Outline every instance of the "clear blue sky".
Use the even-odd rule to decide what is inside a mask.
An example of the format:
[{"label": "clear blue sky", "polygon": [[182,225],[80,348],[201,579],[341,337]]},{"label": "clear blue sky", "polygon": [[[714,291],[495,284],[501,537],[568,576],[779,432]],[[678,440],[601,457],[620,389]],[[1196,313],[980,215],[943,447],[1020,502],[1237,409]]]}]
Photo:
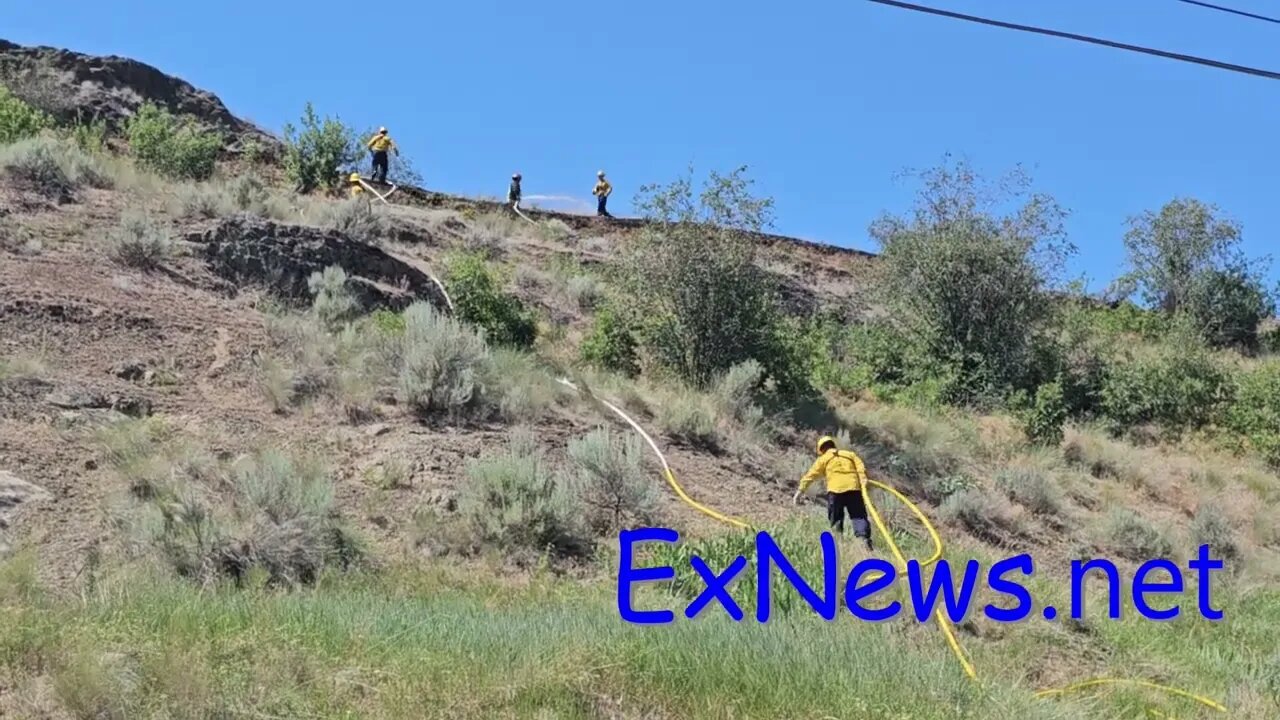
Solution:
[{"label": "clear blue sky", "polygon": [[[674,179],[692,162],[699,171],[748,165],[760,192],[775,197],[779,232],[875,251],[866,227],[880,212],[908,210],[915,188],[892,179],[902,168],[934,166],[949,151],[994,174],[1024,162],[1043,189],[1071,210],[1069,233],[1081,251],[1073,266],[1098,290],[1123,263],[1123,219],[1181,194],[1213,202],[1243,224],[1248,251],[1268,253],[1280,229],[1280,162],[1276,162],[1280,82],[1069,41],[997,29],[851,0],[614,3],[385,0],[380,3],[305,1],[44,0],[0,3],[0,38],[133,57],[219,94],[233,111],[275,131],[298,115],[306,100],[356,126],[386,124],[433,188],[454,193],[501,195],[512,170],[524,172],[526,194],[573,195],[587,200],[596,169],[607,169],[615,186],[614,212],[625,214],[638,184]],[[1280,27],[1166,0],[918,0],[923,4],[1280,70]],[[1280,15],[1275,0],[1218,0],[1241,9]]]}]

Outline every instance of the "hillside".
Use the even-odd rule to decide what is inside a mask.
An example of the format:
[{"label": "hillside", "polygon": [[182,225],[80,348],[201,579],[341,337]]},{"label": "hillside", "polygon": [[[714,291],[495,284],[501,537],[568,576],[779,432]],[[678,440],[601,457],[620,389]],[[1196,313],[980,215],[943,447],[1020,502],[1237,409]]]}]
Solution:
[{"label": "hillside", "polygon": [[[1227,704],[1233,717],[1270,718],[1280,709],[1279,478],[1262,450],[1234,448],[1207,433],[1162,434],[1150,413],[1119,434],[1085,417],[1058,421],[1064,435],[1045,443],[1009,408],[911,401],[927,381],[892,394],[885,379],[913,361],[891,343],[873,381],[856,372],[873,335],[768,349],[700,387],[661,365],[662,347],[641,347],[638,373],[587,362],[584,347],[612,335],[601,318],[648,305],[630,287],[634,248],[668,232],[690,240],[714,231],[645,219],[605,220],[533,209],[520,218],[496,203],[404,186],[385,205],[293,192],[278,161],[282,142],[230,113],[216,96],[138,62],[0,42],[0,80],[19,101],[48,113],[49,126],[0,147],[0,415],[0,626],[0,717],[676,717],[1078,718],[1223,716],[1195,700],[1129,685],[1038,697],[1034,693],[1101,676],[1171,685]],[[656,458],[608,408],[558,382],[565,378],[626,410],[654,437],[687,495],[719,512],[774,529],[810,573],[825,512],[814,498],[794,508],[791,496],[820,435],[834,435],[865,458],[869,475],[902,490],[940,528],[952,564],[1029,552],[1043,571],[1030,585],[1063,607],[1069,560],[1113,557],[1128,577],[1152,553],[1188,560],[1202,542],[1230,551],[1231,567],[1213,593],[1229,619],[1215,624],[1187,613],[1173,623],[1105,619],[1105,586],[1091,587],[1087,620],[1004,624],[974,616],[955,627],[979,680],[966,677],[932,622],[824,623],[790,610],[764,628],[712,617],[649,633],[616,615],[617,529],[643,523],[675,528],[719,569],[745,548],[737,534],[672,493]],[[873,283],[882,261],[865,253],[750,230],[737,233],[794,334],[817,337],[817,317],[861,329],[890,304]],[[129,142],[129,121],[147,102],[223,135],[210,179],[168,178]],[[928,537],[903,505],[879,492],[875,500],[907,554],[928,555]],[[790,392],[775,359],[808,351],[816,398]],[[1260,378],[1271,360],[1222,352],[1214,361]],[[83,144],[70,122],[105,119],[104,142]],[[683,607],[658,587],[638,595],[649,606]],[[1157,354],[1162,345],[1125,325],[1118,335]],[[842,539],[841,568],[866,554]],[[874,555],[893,559],[880,537]],[[249,159],[247,144],[270,149]]]}]

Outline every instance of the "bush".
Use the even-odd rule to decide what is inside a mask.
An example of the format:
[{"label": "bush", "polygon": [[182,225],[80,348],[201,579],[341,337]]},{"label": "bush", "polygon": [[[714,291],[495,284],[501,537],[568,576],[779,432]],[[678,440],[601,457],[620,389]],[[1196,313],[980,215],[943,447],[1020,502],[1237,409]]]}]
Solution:
[{"label": "bush", "polygon": [[1033,403],[1023,413],[1023,429],[1029,439],[1042,445],[1057,446],[1062,442],[1064,434],[1063,428],[1068,412],[1061,384],[1054,382],[1042,385],[1037,389]]},{"label": "bush", "polygon": [[1002,495],[988,494],[977,488],[960,490],[946,498],[940,509],[940,513],[944,518],[958,522],[967,528],[974,536],[995,544],[1000,544],[1006,541],[1009,535],[1019,535],[1023,533],[1022,524],[1014,509]]},{"label": "bush", "polygon": [[998,473],[995,478],[996,486],[1010,499],[1036,514],[1049,516],[1061,514],[1063,509],[1063,498],[1061,488],[1049,477],[1045,473],[1031,469],[1007,469]]},{"label": "bush", "polygon": [[1122,557],[1136,561],[1142,561],[1159,558],[1169,559],[1174,551],[1173,545],[1166,535],[1148,521],[1129,510],[1115,509],[1108,516],[1104,529],[1104,535],[1112,550]]},{"label": "bush", "polygon": [[301,131],[291,124],[286,124],[283,129],[285,148],[284,164],[287,179],[294,183],[300,192],[310,192],[319,188],[335,189],[340,181],[339,171],[348,168],[361,157],[361,148],[354,130],[337,119],[326,117],[322,119],[317,116],[312,105],[308,101],[301,119]]},{"label": "bush", "polygon": [[924,188],[913,216],[906,218],[884,217],[871,226],[871,235],[882,245],[883,282],[901,323],[935,365],[954,367],[958,382],[952,389],[952,401],[971,402],[999,397],[1013,389],[1027,386],[1036,334],[1046,327],[1052,311],[1048,293],[1073,249],[1064,239],[1063,212],[1051,198],[1033,194],[1015,214],[997,217],[987,210],[994,202],[1017,198],[1026,185],[1025,178],[1015,175],[1017,193],[1007,198],[987,192],[967,165],[961,163],[953,168],[943,166],[923,174]]},{"label": "bush", "polygon": [[1259,347],[1258,329],[1262,320],[1275,312],[1274,300],[1263,284],[1263,274],[1254,260],[1250,265],[1238,264],[1225,268],[1206,271],[1197,276],[1190,289],[1187,301],[1187,309],[1203,337],[1211,346],[1220,348],[1231,347],[1252,352]]},{"label": "bush", "polygon": [[484,329],[486,338],[489,342],[521,348],[531,347],[536,337],[536,326],[532,316],[518,298],[501,291],[498,279],[482,256],[470,253],[457,256],[449,263],[445,281],[459,318]]},{"label": "bush", "polygon": [[775,329],[778,323],[776,296],[767,275],[755,264],[755,243],[749,234],[767,225],[772,200],[752,198],[741,168],[725,177],[713,173],[696,201],[690,179],[684,178],[665,187],[645,186],[641,207],[652,221],[626,255],[624,277],[639,317],[644,319],[642,338],[658,360],[696,388],[706,388],[718,375],[739,362],[754,358],[767,365],[775,348]]},{"label": "bush", "polygon": [[77,121],[71,129],[70,137],[77,147],[84,152],[92,154],[100,154],[106,150],[107,126],[104,120],[99,119],[88,121]]},{"label": "bush", "polygon": [[1229,397],[1230,389],[1228,376],[1218,367],[1210,355],[1190,339],[1179,343],[1162,346],[1153,357],[1134,358],[1113,364],[1109,370],[1102,389],[1102,412],[1117,429],[1129,429],[1145,423],[1154,423],[1173,431],[1198,428],[1211,422]]},{"label": "bush", "polygon": [[487,396],[486,400],[502,418],[515,422],[531,421],[542,416],[548,407],[553,405],[563,391],[563,386],[559,385],[545,369],[538,364],[533,356],[523,351],[501,346],[492,349],[482,369],[483,384]]},{"label": "bush", "polygon": [[636,339],[631,329],[612,307],[603,307],[595,314],[589,334],[584,339],[580,350],[582,359],[591,365],[623,374],[628,377],[636,377],[640,371]]},{"label": "bush", "polygon": [[143,269],[152,269],[159,266],[170,253],[172,248],[172,242],[168,228],[145,214],[128,210],[122,217],[118,227],[108,236],[109,253],[112,259],[123,265]]},{"label": "bush", "polygon": [[585,555],[591,547],[577,524],[582,511],[567,483],[554,472],[534,436],[525,429],[512,431],[505,449],[487,453],[467,464],[465,472],[467,480],[458,502],[458,510],[466,521],[476,541],[501,548],[552,552],[558,555]]},{"label": "bush", "polygon": [[1224,412],[1224,426],[1243,438],[1255,450],[1261,453],[1270,462],[1280,468],[1280,361],[1272,360],[1237,374],[1234,380],[1235,388],[1233,399]]},{"label": "bush", "polygon": [[481,389],[478,384],[480,372],[490,353],[483,337],[450,317],[442,316],[430,304],[419,302],[410,306],[404,313],[405,327],[402,343],[399,382],[402,399],[422,416],[444,412],[455,414],[477,405],[481,398]]},{"label": "bush", "polygon": [[576,466],[575,493],[585,505],[587,521],[596,532],[609,533],[651,522],[656,513],[658,496],[653,479],[646,474],[643,465],[643,448],[639,439],[631,434],[618,438],[608,428],[602,427],[568,444],[568,455]]},{"label": "bush", "polygon": [[1208,545],[1215,556],[1227,560],[1235,560],[1239,555],[1240,549],[1230,523],[1217,506],[1203,503],[1197,510],[1192,522],[1191,535],[1196,548],[1202,545]]},{"label": "bush", "polygon": [[82,186],[105,188],[111,186],[111,178],[104,172],[96,161],[72,145],[48,136],[41,136],[26,139],[0,148],[0,165],[11,178],[27,185],[44,196],[54,198],[60,201],[70,201],[73,197],[73,192]]},{"label": "bush", "polygon": [[369,203],[359,198],[350,198],[336,203],[327,203],[322,206],[318,220],[319,225],[336,231],[353,239],[371,243],[376,241],[386,233],[386,223],[383,217],[375,212]]},{"label": "bush", "polygon": [[580,310],[589,311],[595,308],[604,296],[604,288],[600,281],[589,275],[576,275],[569,278],[566,284],[566,292]]},{"label": "bush", "polygon": [[691,445],[715,449],[717,442],[717,426],[715,409],[711,407],[706,397],[692,390],[686,390],[671,397],[660,406],[656,420],[658,425],[668,436]]},{"label": "bush", "polygon": [[164,109],[146,102],[128,122],[126,128],[131,150],[141,165],[168,177],[201,180],[210,178],[223,143],[222,137],[215,132],[201,130],[192,119],[179,120]]},{"label": "bush", "polygon": [[13,95],[6,87],[0,84],[0,145],[7,145],[36,135],[53,125],[52,119],[46,114]]},{"label": "bush", "polygon": [[348,277],[344,269],[339,266],[331,266],[320,272],[315,272],[308,278],[308,287],[314,296],[312,310],[323,324],[330,328],[336,328],[354,316],[361,307],[346,285]]}]

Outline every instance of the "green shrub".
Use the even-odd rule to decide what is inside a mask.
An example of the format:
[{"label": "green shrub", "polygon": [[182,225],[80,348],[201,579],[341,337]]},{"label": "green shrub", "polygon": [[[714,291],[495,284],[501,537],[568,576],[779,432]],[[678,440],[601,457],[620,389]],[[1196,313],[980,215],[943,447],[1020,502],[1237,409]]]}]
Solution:
[{"label": "green shrub", "polygon": [[1003,495],[986,493],[979,489],[973,488],[959,491],[947,497],[940,509],[940,513],[943,518],[960,523],[970,531],[974,536],[992,543],[1000,544],[1006,541],[1009,535],[1021,535],[1024,531],[1020,518]]},{"label": "green shrub", "polygon": [[70,135],[72,140],[82,151],[92,154],[102,154],[106,148],[107,126],[104,120],[98,119],[89,121],[78,121],[72,126]]},{"label": "green shrub", "polygon": [[1202,504],[1197,510],[1191,525],[1191,535],[1196,548],[1202,545],[1209,545],[1212,555],[1227,560],[1234,560],[1240,555],[1240,549],[1230,523],[1218,507],[1210,504]]},{"label": "green shrub", "polygon": [[405,328],[402,340],[399,386],[402,400],[422,416],[445,412],[455,415],[478,404],[481,399],[480,374],[490,352],[482,336],[451,318],[440,314],[429,303],[417,302],[404,312]]},{"label": "green shrub", "polygon": [[166,110],[146,102],[128,122],[126,128],[131,150],[141,165],[171,178],[203,180],[212,175],[223,141],[218,133],[200,129],[191,118],[180,120]]},{"label": "green shrub", "polygon": [[308,278],[308,287],[314,296],[312,310],[323,324],[330,328],[336,328],[354,317],[361,307],[347,286],[348,277],[344,269],[339,266],[331,266],[322,271],[315,272]]},{"label": "green shrub", "polygon": [[539,419],[556,401],[564,390],[530,353],[508,347],[499,346],[492,349],[481,369],[487,404],[497,411],[500,417],[513,422],[525,422]]},{"label": "green shrub", "polygon": [[988,209],[1016,199],[1026,187],[1025,177],[1013,176],[1018,185],[999,184],[1000,191],[1012,186],[1017,191],[1009,197],[990,194],[964,162],[953,167],[941,166],[922,175],[924,187],[914,214],[907,217],[884,217],[872,225],[871,234],[881,244],[881,278],[898,318],[935,366],[955,367],[956,382],[948,399],[964,403],[984,402],[1028,384],[1027,371],[1033,366],[1034,340],[1050,319],[1053,308],[1047,291],[1059,277],[1067,256],[1073,251],[1063,232],[1064,213],[1050,197],[1033,194],[1013,213],[1002,217]]},{"label": "green shrub", "polygon": [[172,240],[168,228],[145,213],[127,211],[122,217],[118,226],[108,235],[108,250],[111,258],[122,265],[143,269],[152,269],[159,266],[172,251]]},{"label": "green shrub", "polygon": [[1234,378],[1235,389],[1232,402],[1228,405],[1224,414],[1224,425],[1244,439],[1254,449],[1259,452],[1270,462],[1280,467],[1280,360],[1271,360],[1238,374]]},{"label": "green shrub", "polygon": [[1256,350],[1259,344],[1258,331],[1260,322],[1275,313],[1274,299],[1263,284],[1263,271],[1256,260],[1246,264],[1240,261],[1223,268],[1204,271],[1195,278],[1186,300],[1187,311],[1191,315],[1205,340],[1213,347],[1232,347],[1247,351]]},{"label": "green shrub", "polygon": [[640,371],[636,339],[630,327],[626,324],[621,315],[611,307],[606,306],[600,309],[594,316],[590,332],[583,340],[580,351],[582,359],[589,364],[608,370],[618,372],[628,377],[636,377]]},{"label": "green shrub", "polygon": [[1022,414],[1023,429],[1029,439],[1042,445],[1057,446],[1062,442],[1064,434],[1063,428],[1068,412],[1061,384],[1054,382],[1042,385],[1037,389],[1033,402]]},{"label": "green shrub", "polygon": [[519,299],[502,291],[497,277],[482,256],[472,253],[455,256],[449,264],[445,281],[459,318],[484,329],[486,340],[495,344],[524,348],[532,347],[536,335],[536,325],[531,314]]},{"label": "green shrub", "polygon": [[1154,423],[1173,431],[1198,428],[1210,423],[1217,415],[1230,394],[1229,378],[1217,365],[1209,353],[1196,346],[1194,340],[1160,347],[1155,356],[1133,358],[1125,362],[1117,362],[1110,368],[1102,389],[1102,412],[1117,429],[1127,429],[1146,423]]},{"label": "green shrub", "polygon": [[405,319],[402,313],[392,311],[385,308],[379,308],[370,314],[370,319],[373,325],[379,332],[392,336],[399,336],[404,333],[406,325]]},{"label": "green shrub", "polygon": [[340,171],[347,169],[361,157],[361,148],[354,130],[336,118],[319,118],[308,101],[301,119],[301,131],[291,124],[286,124],[283,129],[285,145],[284,165],[287,178],[294,183],[300,192],[310,192],[319,188],[335,188],[340,180]]},{"label": "green shrub", "polygon": [[1010,499],[1038,515],[1060,515],[1063,510],[1063,494],[1061,488],[1045,473],[1032,469],[1004,469],[995,476],[996,486]]},{"label": "green shrub", "polygon": [[48,136],[39,136],[25,139],[0,148],[0,166],[9,177],[48,197],[63,201],[73,200],[73,192],[83,186],[106,188],[112,185],[111,177],[104,172],[98,162],[71,144]]},{"label": "green shrub", "polygon": [[36,135],[53,125],[52,119],[46,114],[13,95],[6,87],[0,84],[0,145],[7,145]]},{"label": "green shrub", "polygon": [[1169,559],[1174,551],[1173,544],[1164,533],[1148,521],[1129,510],[1115,509],[1109,514],[1104,527],[1104,535],[1110,548],[1120,556],[1135,561],[1142,561],[1159,558]]},{"label": "green shrub", "polygon": [[717,426],[715,409],[711,407],[707,398],[694,390],[689,389],[669,397],[660,407],[656,419],[659,428],[669,436],[692,445],[708,448],[715,448],[717,444]]},{"label": "green shrub", "polygon": [[656,515],[658,499],[655,476],[648,476],[643,467],[643,445],[633,433],[618,437],[606,426],[568,443],[568,455],[575,465],[575,493],[586,507],[586,520],[597,532],[610,533],[641,524],[649,524]]},{"label": "green shrub", "polygon": [[381,238],[386,232],[386,221],[382,216],[374,211],[369,203],[359,198],[350,198],[337,202],[324,204],[321,208],[318,220],[318,224],[343,234],[353,239],[372,243]]},{"label": "green shrub", "polygon": [[550,551],[559,555],[581,555],[590,551],[590,544],[579,525],[582,509],[567,483],[555,473],[534,436],[525,429],[512,431],[505,448],[492,450],[468,462],[465,471],[467,479],[458,502],[458,509],[478,543],[511,550]]},{"label": "green shrub", "polygon": [[753,198],[741,168],[727,176],[712,174],[700,195],[695,195],[690,178],[683,178],[665,187],[645,186],[641,206],[651,221],[625,254],[623,276],[638,317],[644,321],[641,338],[656,359],[688,383],[700,389],[709,385],[718,375],[739,362],[753,358],[768,366],[774,353],[778,320],[776,293],[768,276],[755,262],[756,243],[748,233],[766,226],[773,201]]},{"label": "green shrub", "polygon": [[589,275],[575,275],[568,279],[565,288],[566,292],[580,310],[589,311],[595,308],[603,298],[605,293],[604,285],[597,279]]}]

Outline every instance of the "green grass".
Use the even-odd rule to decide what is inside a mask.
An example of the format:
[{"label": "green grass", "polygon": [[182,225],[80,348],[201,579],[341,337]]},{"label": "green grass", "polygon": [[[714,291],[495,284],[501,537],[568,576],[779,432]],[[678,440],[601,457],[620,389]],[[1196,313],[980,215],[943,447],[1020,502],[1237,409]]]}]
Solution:
[{"label": "green grass", "polygon": [[0,671],[17,679],[18,688],[40,673],[51,677],[56,702],[81,717],[313,717],[336,718],[473,717],[599,718],[617,707],[634,717],[794,717],[857,716],[884,718],[1081,718],[1069,706],[1033,700],[1028,691],[968,682],[938,645],[904,653],[893,627],[806,618],[782,623],[736,625],[720,616],[646,629],[621,622],[606,586],[576,587],[549,579],[518,588],[438,570],[330,579],[316,589],[296,592],[201,590],[176,581],[134,576],[102,581],[84,601],[55,599],[40,591],[19,559],[5,567],[0,594]]}]

